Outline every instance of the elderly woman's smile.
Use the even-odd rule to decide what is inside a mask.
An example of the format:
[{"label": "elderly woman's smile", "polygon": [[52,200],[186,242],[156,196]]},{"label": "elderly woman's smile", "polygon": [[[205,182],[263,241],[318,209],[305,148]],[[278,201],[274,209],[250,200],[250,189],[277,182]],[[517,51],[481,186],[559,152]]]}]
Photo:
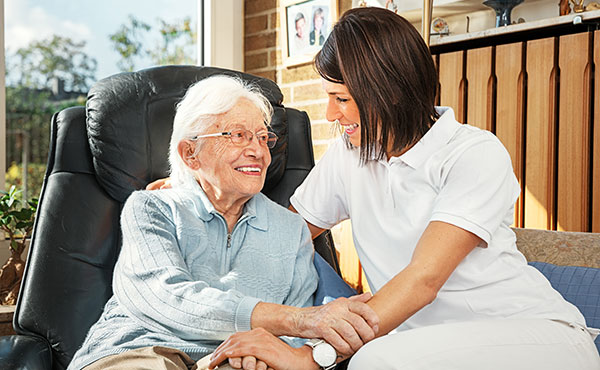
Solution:
[{"label": "elderly woman's smile", "polygon": [[260,176],[262,171],[262,169],[261,167],[257,165],[258,166],[254,166],[240,167],[236,168],[236,170],[244,173],[251,176]]}]

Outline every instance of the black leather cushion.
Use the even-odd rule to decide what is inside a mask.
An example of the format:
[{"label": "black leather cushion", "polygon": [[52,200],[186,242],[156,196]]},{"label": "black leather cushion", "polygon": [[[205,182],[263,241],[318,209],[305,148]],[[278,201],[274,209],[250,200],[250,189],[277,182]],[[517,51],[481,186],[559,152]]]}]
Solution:
[{"label": "black leather cushion", "polygon": [[[42,338],[31,336],[16,336],[10,336],[0,337],[0,357],[2,360],[0,363],[0,369],[21,370],[27,370],[50,369],[52,368],[51,362],[52,358],[51,351],[46,340]],[[1,351],[9,349],[11,350],[4,353]]]},{"label": "black leather cushion", "polygon": [[[262,192],[272,200],[287,208],[290,204],[289,199],[298,185],[303,181],[314,165],[313,151],[305,149],[312,146],[312,142],[310,130],[310,125],[304,123],[309,121],[308,115],[304,112],[293,109],[285,109],[285,116],[278,120],[285,121],[286,137],[292,138],[285,147],[287,162],[280,165],[285,167],[283,176],[279,176],[276,184],[274,175],[271,179],[268,172],[266,182]],[[290,156],[286,154],[289,149]],[[277,172],[282,171],[278,167]],[[275,164],[273,160],[272,166]],[[269,171],[273,168],[269,167]]]},{"label": "black leather cushion", "polygon": [[112,270],[119,251],[119,217],[121,205],[110,197],[99,185],[93,172],[85,127],[85,111],[83,107],[66,109],[53,117],[52,127],[54,140],[52,144],[45,182],[38,209],[37,218],[16,313],[15,328],[19,334],[32,333],[46,338],[54,350],[54,362],[58,368],[65,368],[72,356],[83,340],[87,330],[98,318],[106,301],[111,295]]},{"label": "black leather cushion", "polygon": [[274,109],[272,128],[279,138],[277,145],[271,151],[273,157],[272,164],[269,168],[265,187],[267,190],[277,184],[283,175],[286,165],[288,137],[287,133],[285,109],[281,105],[282,95],[277,85],[272,81],[243,73],[209,67],[183,66],[165,66],[132,73],[125,73],[109,77],[97,83],[89,92],[87,106],[87,121],[89,141],[98,180],[112,198],[123,203],[133,190],[141,189],[154,180],[168,175],[168,161],[167,156],[176,104],[184,95],[189,86],[200,79],[217,74],[224,74],[240,76],[257,84],[271,103]]}]

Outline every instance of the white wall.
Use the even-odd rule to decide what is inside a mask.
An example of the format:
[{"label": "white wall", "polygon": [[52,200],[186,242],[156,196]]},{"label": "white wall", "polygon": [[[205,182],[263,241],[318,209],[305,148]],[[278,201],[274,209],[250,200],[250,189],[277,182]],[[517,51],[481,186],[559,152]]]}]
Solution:
[{"label": "white wall", "polygon": [[244,29],[243,0],[204,0],[204,27],[205,31],[204,48],[204,57],[205,65],[232,69],[242,71],[244,68],[244,56],[243,33]]}]

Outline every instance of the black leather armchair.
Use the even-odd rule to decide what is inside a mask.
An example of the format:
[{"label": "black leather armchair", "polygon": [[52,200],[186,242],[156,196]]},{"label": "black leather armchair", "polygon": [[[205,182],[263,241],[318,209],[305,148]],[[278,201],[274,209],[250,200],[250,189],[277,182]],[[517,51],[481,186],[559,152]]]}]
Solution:
[{"label": "black leather armchair", "polygon": [[[300,184],[314,164],[309,120],[306,113],[282,106],[282,95],[276,84],[269,80],[237,72],[208,67],[169,66],[116,75],[98,82],[89,92],[87,107],[68,108],[53,116],[49,159],[24,277],[13,323],[17,335],[0,337],[0,369],[65,369],[83,339],[88,329],[99,317],[104,304],[111,295],[112,269],[119,253],[120,241],[119,215],[124,202],[131,192],[158,178],[165,177],[168,169],[167,154],[175,105],[190,84],[210,75],[224,73],[251,80],[258,84],[268,97],[274,108],[273,129],[280,139],[272,153],[273,158],[263,192],[272,199],[286,207],[295,188]],[[340,273],[330,234],[325,234],[315,241],[316,250]]]}]

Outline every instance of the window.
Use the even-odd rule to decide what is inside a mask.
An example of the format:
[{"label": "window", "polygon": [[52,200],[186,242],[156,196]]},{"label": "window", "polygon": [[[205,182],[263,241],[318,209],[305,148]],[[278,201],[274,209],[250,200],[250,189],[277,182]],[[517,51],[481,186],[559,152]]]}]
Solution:
[{"label": "window", "polygon": [[[6,181],[0,181],[7,188],[14,185],[22,189],[24,196],[28,198],[39,195],[47,158],[50,119],[53,113],[69,106],[85,104],[85,97],[89,88],[98,80],[119,72],[138,70],[155,65],[172,64],[196,64],[197,17],[202,0],[180,0],[175,7],[171,0],[151,0],[88,2],[77,2],[69,0],[0,0],[0,6],[4,12],[4,24],[0,24],[5,42],[0,59],[2,67],[6,66],[6,87],[0,83],[0,140],[4,145],[0,149],[0,174],[6,173]],[[6,103],[5,110],[2,104],[4,96]],[[2,64],[2,55],[6,61]]]}]

